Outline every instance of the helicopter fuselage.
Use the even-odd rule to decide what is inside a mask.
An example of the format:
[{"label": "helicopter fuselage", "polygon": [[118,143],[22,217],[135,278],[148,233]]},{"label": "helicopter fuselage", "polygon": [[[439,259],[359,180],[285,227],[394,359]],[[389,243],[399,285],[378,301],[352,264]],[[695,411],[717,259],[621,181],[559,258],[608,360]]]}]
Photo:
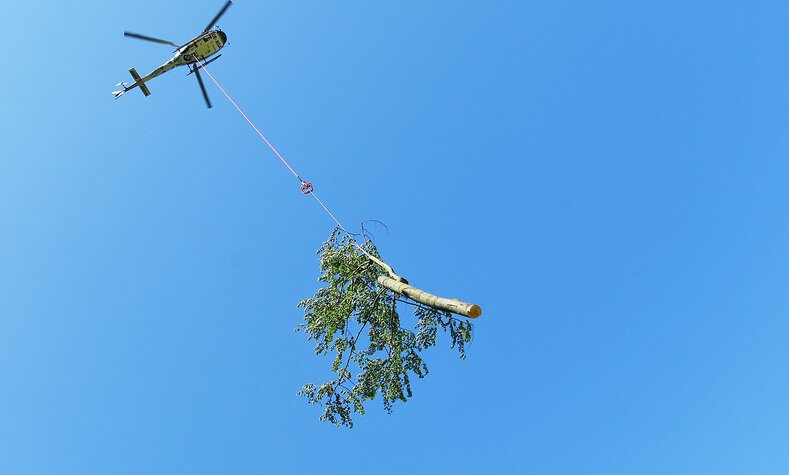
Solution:
[{"label": "helicopter fuselage", "polygon": [[232,4],[232,0],[227,0],[225,4],[203,30],[201,34],[193,38],[184,44],[180,45],[171,41],[131,32],[125,31],[124,36],[161,44],[175,48],[175,54],[171,59],[143,77],[140,76],[134,67],[130,68],[129,72],[134,79],[134,84],[128,85],[122,82],[116,85],[124,88],[111,92],[117,99],[133,88],[139,88],[146,97],[152,94],[145,83],[179,66],[187,66],[189,70],[188,76],[194,73],[199,85],[208,109],[212,106],[199,71],[222,55],[217,53],[227,44],[227,35],[218,28],[213,28]]},{"label": "helicopter fuselage", "polygon": [[177,49],[174,57],[142,78],[142,82],[146,82],[176,67],[194,64],[199,61],[204,61],[217,53],[224,47],[227,42],[227,37],[225,33],[219,30],[212,30],[206,32],[190,41]]},{"label": "helicopter fuselage", "polygon": [[201,66],[195,63],[203,62],[220,51],[227,43],[227,35],[219,29],[206,31],[176,49],[175,56],[165,63],[141,78],[137,74],[133,67],[130,71],[135,79],[135,83],[129,85],[121,84],[125,89],[113,92],[116,98],[128,91],[137,87],[140,87],[146,95],[150,94],[145,83],[179,66],[193,66],[193,71]]}]

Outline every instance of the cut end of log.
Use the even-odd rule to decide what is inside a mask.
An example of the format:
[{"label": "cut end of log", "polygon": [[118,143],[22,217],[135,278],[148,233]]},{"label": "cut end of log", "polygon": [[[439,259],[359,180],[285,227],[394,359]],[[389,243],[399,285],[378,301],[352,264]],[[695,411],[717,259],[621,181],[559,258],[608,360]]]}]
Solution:
[{"label": "cut end of log", "polygon": [[482,313],[482,308],[477,305],[470,305],[472,306],[469,308],[468,315],[466,315],[470,318],[475,318],[479,317]]}]

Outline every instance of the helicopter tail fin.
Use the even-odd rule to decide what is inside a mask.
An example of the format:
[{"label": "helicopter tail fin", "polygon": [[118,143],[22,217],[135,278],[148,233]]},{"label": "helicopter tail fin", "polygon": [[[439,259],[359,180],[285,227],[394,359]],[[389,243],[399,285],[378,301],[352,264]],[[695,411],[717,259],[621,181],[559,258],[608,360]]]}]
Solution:
[{"label": "helicopter tail fin", "polygon": [[149,96],[151,93],[150,91],[133,66],[129,71],[132,76],[135,80],[135,85],[139,86],[145,96]]}]

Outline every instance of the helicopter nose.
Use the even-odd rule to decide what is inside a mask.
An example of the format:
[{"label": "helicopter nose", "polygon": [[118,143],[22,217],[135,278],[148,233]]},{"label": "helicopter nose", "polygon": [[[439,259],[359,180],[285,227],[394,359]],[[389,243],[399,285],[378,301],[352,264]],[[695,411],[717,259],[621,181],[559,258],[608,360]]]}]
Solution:
[{"label": "helicopter nose", "polygon": [[227,43],[227,36],[224,32],[220,31],[218,33],[221,39],[223,44]]}]

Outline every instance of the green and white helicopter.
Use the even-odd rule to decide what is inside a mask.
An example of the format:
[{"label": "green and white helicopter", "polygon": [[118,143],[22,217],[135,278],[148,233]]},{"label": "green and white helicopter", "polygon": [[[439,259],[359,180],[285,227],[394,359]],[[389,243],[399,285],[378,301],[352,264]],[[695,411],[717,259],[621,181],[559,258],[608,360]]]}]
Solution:
[{"label": "green and white helicopter", "polygon": [[144,40],[175,47],[175,56],[145,76],[141,78],[133,66],[129,71],[135,81],[133,84],[117,83],[124,89],[112,92],[116,99],[133,88],[139,87],[145,96],[151,95],[147,86],[147,82],[167,72],[176,67],[186,65],[190,71],[187,75],[194,73],[197,79],[208,108],[212,107],[201,76],[199,70],[204,66],[218,59],[221,54],[209,59],[221,50],[227,43],[227,35],[218,28],[214,28],[215,24],[231,5],[232,1],[227,2],[199,36],[197,36],[180,46],[170,41],[124,31],[124,36]]}]

